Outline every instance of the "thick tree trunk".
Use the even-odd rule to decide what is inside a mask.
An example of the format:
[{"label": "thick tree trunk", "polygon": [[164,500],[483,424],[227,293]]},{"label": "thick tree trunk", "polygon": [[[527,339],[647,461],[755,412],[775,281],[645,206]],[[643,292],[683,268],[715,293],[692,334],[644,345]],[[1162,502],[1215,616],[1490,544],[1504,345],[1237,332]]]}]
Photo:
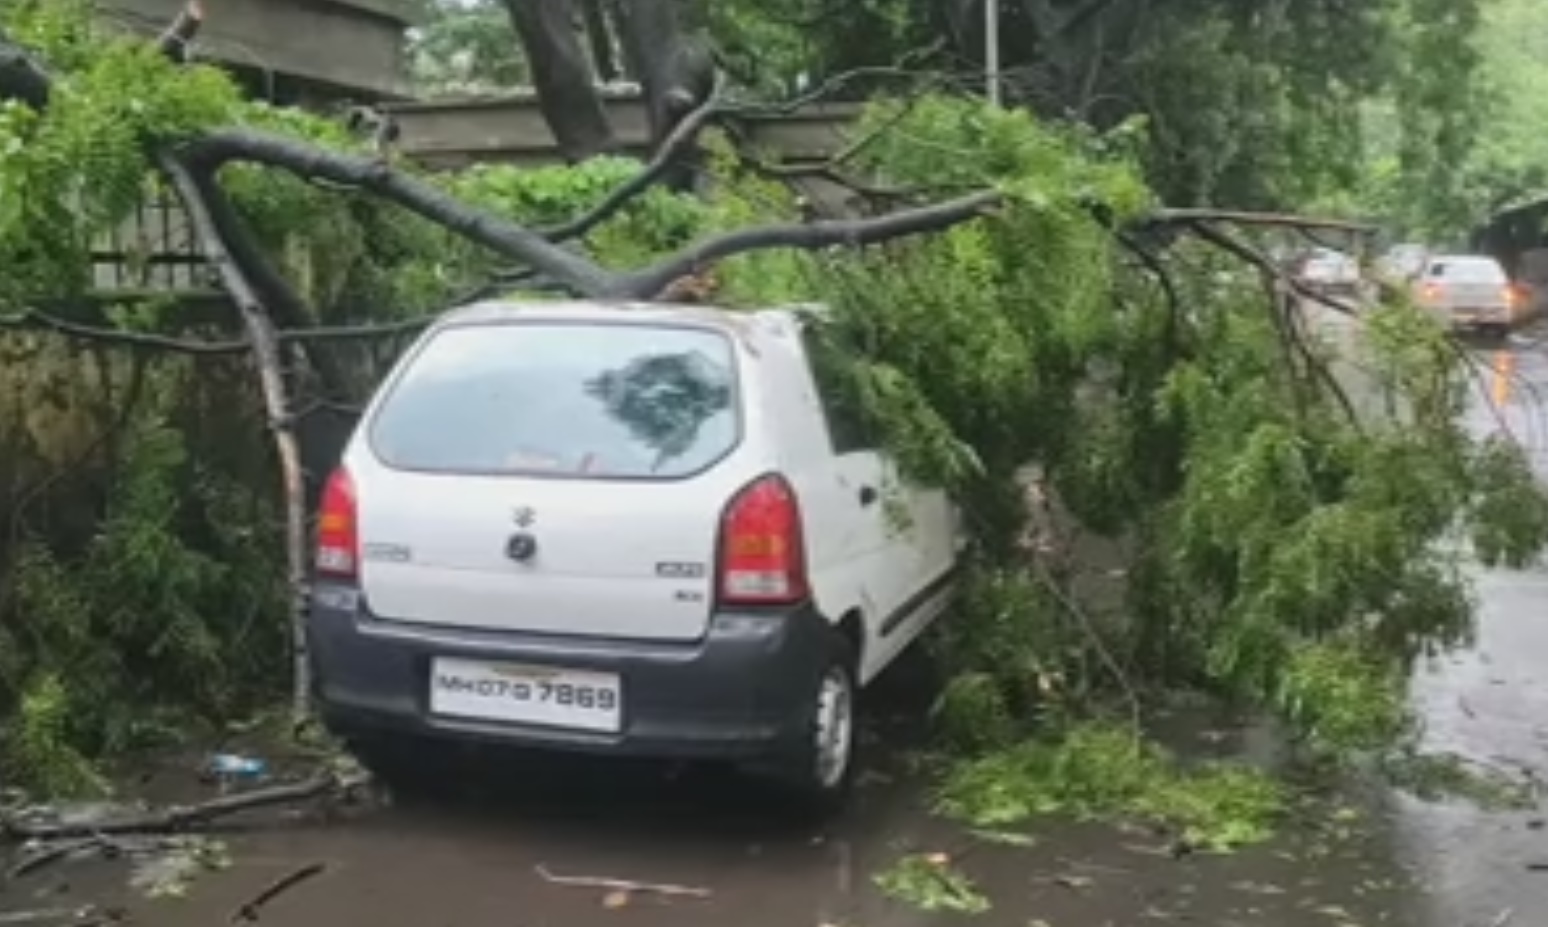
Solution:
[{"label": "thick tree trunk", "polygon": [[614,51],[614,35],[610,26],[609,13],[603,0],[580,0],[585,23],[586,34],[590,45],[595,74],[603,82],[614,82],[622,75]]},{"label": "thick tree trunk", "polygon": [[581,43],[572,0],[503,0],[529,61],[542,112],[562,152],[570,161],[579,161],[612,150],[616,144],[596,84],[591,63]]},{"label": "thick tree trunk", "polygon": [[706,38],[702,0],[623,0],[619,7],[625,48],[645,96],[653,149],[664,142],[678,123],[708,98],[714,87],[715,64]]}]

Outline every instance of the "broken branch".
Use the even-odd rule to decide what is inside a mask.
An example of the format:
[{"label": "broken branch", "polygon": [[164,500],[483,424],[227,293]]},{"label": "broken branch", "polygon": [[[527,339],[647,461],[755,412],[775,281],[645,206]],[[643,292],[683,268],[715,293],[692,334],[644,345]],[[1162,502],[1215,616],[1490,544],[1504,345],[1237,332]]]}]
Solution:
[{"label": "broken branch", "polygon": [[1370,235],[1378,231],[1377,226],[1343,220],[1285,214],[1194,208],[1162,208],[1151,213],[1146,219],[1148,224],[1179,224],[1192,225],[1202,222],[1222,222],[1240,225],[1274,227],[1304,230],[1328,230]]},{"label": "broken branch", "polygon": [[543,231],[541,236],[555,243],[584,236],[617,213],[630,201],[663,179],[698,137],[702,129],[719,110],[724,89],[724,74],[717,72],[714,88],[704,102],[682,119],[663,142],[650,162],[638,173],[613,191],[588,212],[567,222]]},{"label": "broken branch", "polygon": [[239,812],[293,803],[331,794],[345,793],[355,788],[359,782],[328,774],[299,782],[222,796],[194,805],[173,807],[115,820],[62,823],[33,823],[15,820],[0,821],[0,834],[13,839],[57,840],[83,837],[122,834],[171,833],[202,825]]},{"label": "broken branch", "polygon": [[562,876],[551,873],[544,865],[540,864],[534,868],[538,875],[548,883],[574,887],[598,888],[612,891],[641,892],[680,897],[709,898],[712,894],[709,889],[661,883],[640,882],[627,880],[584,876]]},{"label": "broken branch", "polygon": [[31,308],[14,313],[0,315],[0,329],[17,330],[45,330],[79,339],[132,348],[200,355],[227,355],[246,351],[249,347],[245,341],[206,341],[90,326],[68,321]]},{"label": "broken branch", "polygon": [[240,128],[216,130],[187,143],[179,154],[182,161],[191,168],[212,174],[227,163],[248,162],[274,167],[307,181],[324,180],[374,194],[505,256],[528,265],[583,295],[596,295],[606,290],[610,275],[591,262],[546,240],[541,234],[461,202],[428,183],[401,172],[378,160],[325,150],[296,140]]},{"label": "broken branch", "polygon": [[[1270,259],[1252,246],[1238,241],[1204,222],[1194,222],[1189,228],[1202,239],[1241,259],[1258,267],[1265,276],[1278,282],[1296,295],[1328,307],[1349,316],[1358,314],[1353,307],[1325,297],[1287,273]],[[1333,374],[1294,332],[1294,326],[1280,327],[1281,335],[1299,352],[1314,375],[1321,379],[1339,405],[1350,423],[1358,426],[1359,418],[1352,400]],[[1272,307],[1277,327],[1281,308],[1276,302]]]},{"label": "broken branch", "polygon": [[163,152],[157,155],[157,164],[177,193],[196,236],[238,310],[256,363],[259,383],[279,459],[285,497],[287,577],[291,601],[292,687],[292,712],[297,723],[308,715],[311,686],[311,666],[307,651],[304,623],[307,603],[307,559],[304,472],[296,433],[293,405],[285,383],[282,349],[270,314],[220,231],[240,224],[233,205],[215,181],[213,170],[202,172],[192,169],[177,157]]},{"label": "broken branch", "polygon": [[[17,313],[0,314],[0,329],[19,331],[47,331],[73,338],[128,348],[207,356],[232,355],[250,351],[250,342],[241,339],[206,340],[114,329],[72,322],[30,307]],[[418,331],[433,323],[435,315],[398,321],[350,326],[325,326],[278,330],[275,335],[281,344],[389,338]]]},{"label": "broken branch", "polygon": [[651,267],[617,276],[604,295],[619,298],[652,299],[677,280],[712,262],[749,251],[776,248],[818,249],[838,245],[852,247],[943,229],[982,216],[1002,201],[999,193],[991,191],[983,191],[941,203],[902,211],[870,219],[824,221],[807,224],[796,223],[745,229],[707,239]]},{"label": "broken branch", "polygon": [[51,94],[51,79],[27,50],[13,42],[4,32],[0,30],[0,96],[19,100],[40,112],[47,107]]},{"label": "broken branch", "polygon": [[177,64],[185,63],[190,59],[191,44],[202,26],[204,18],[204,10],[200,0],[189,0],[170,25],[161,33],[156,42],[157,50]]},{"label": "broken branch", "polygon": [[1189,229],[1205,241],[1253,265],[1276,279],[1298,296],[1349,316],[1357,315],[1354,307],[1326,296],[1296,279],[1275,264],[1273,260],[1248,244],[1240,242],[1212,227],[1205,221],[1188,222]]},{"label": "broken branch", "polygon": [[108,841],[103,835],[94,835],[89,837],[61,842],[53,846],[44,848],[22,859],[11,868],[7,874],[7,880],[14,880],[72,856],[79,852],[104,846]]},{"label": "broken branch", "polygon": [[238,907],[228,919],[231,924],[259,921],[261,909],[275,898],[305,881],[322,873],[327,868],[324,862],[314,862],[287,874],[266,887],[250,900]]}]

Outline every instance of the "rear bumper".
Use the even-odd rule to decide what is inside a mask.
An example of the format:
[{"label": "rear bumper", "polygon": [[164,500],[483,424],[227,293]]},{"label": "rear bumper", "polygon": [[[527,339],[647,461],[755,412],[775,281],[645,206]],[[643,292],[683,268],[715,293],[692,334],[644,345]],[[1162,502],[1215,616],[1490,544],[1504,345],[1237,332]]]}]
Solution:
[{"label": "rear bumper", "polygon": [[[315,590],[307,626],[316,699],[327,727],[344,737],[378,734],[412,735],[579,751],[647,756],[746,759],[771,758],[795,746],[803,735],[829,643],[830,624],[810,605],[774,612],[727,612],[714,614],[705,637],[692,643],[628,641],[437,627],[376,619],[353,589],[326,585]],[[429,711],[430,664],[438,655],[619,673],[623,690],[622,727],[616,734],[439,716]]]},{"label": "rear bumper", "polygon": [[1480,309],[1468,311],[1459,311],[1453,310],[1450,314],[1450,324],[1454,329],[1463,330],[1498,329],[1511,327],[1513,313],[1508,309]]}]

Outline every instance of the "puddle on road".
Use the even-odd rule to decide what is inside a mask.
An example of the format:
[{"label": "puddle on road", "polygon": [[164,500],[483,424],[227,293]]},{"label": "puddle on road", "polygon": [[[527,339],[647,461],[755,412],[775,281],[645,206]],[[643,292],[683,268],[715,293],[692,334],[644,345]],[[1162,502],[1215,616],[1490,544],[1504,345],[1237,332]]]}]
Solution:
[{"label": "puddle on road", "polygon": [[[868,775],[847,815],[823,829],[803,824],[773,797],[728,774],[696,768],[674,777],[658,766],[564,761],[485,770],[442,783],[448,796],[397,802],[354,819],[330,823],[301,819],[263,823],[224,837],[234,865],[201,876],[187,898],[149,901],[131,895],[122,862],[70,863],[22,880],[0,895],[0,911],[94,903],[129,906],[140,924],[179,927],[223,922],[265,888],[302,866],[321,863],[323,871],[264,907],[260,923],[298,927],[370,924],[385,927],[485,927],[514,924],[582,927],[611,920],[650,927],[741,924],[745,927],[908,927],[968,919],[992,927],[1200,924],[1305,927],[1387,924],[1414,925],[1419,884],[1393,863],[1392,835],[1377,817],[1341,820],[1330,808],[1297,822],[1281,841],[1231,855],[1172,855],[1165,838],[1147,830],[1040,821],[1016,830],[1033,838],[1031,847],[989,842],[925,812],[929,790],[898,755]],[[927,913],[886,897],[873,883],[876,875],[909,853],[945,854],[989,899],[993,907],[978,916]],[[604,879],[708,889],[705,900],[548,881]],[[1219,738],[1199,739],[1212,750],[1222,749]]]}]

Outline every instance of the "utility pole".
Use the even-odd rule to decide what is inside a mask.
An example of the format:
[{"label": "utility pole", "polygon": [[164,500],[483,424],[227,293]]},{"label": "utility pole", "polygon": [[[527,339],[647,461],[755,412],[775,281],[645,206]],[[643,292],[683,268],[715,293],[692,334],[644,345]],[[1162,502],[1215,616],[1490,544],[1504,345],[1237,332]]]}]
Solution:
[{"label": "utility pole", "polygon": [[985,19],[984,23],[985,39],[985,72],[987,97],[991,105],[997,107],[1001,105],[999,28],[1000,22],[1000,0],[985,0]]}]

